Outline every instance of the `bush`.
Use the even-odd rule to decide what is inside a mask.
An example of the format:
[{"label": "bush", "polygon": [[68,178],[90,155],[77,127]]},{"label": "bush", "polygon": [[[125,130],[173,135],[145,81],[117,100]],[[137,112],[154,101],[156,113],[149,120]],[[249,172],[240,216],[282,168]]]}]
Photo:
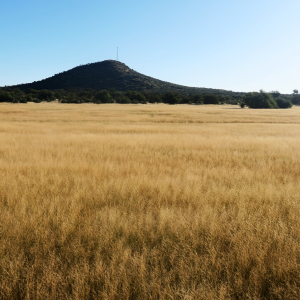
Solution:
[{"label": "bush", "polygon": [[42,101],[47,101],[49,102],[55,100],[55,95],[52,91],[44,90],[43,90],[38,92],[38,98]]},{"label": "bush", "polygon": [[91,89],[86,89],[83,91],[79,91],[81,92],[77,93],[77,97],[79,98],[81,103],[87,102],[91,102],[91,101],[93,97],[93,93]]},{"label": "bush", "polygon": [[27,96],[26,94],[25,100],[26,98],[26,102],[33,102],[33,99],[31,95],[29,93]]},{"label": "bush", "polygon": [[23,92],[27,95],[31,95],[37,97],[37,96],[39,92],[40,91],[30,88],[28,89],[27,89]]},{"label": "bush", "polygon": [[0,95],[0,102],[12,102],[14,101],[14,97],[8,92],[4,91],[5,92],[1,92]]},{"label": "bush", "polygon": [[294,94],[292,98],[292,100],[291,100],[294,105],[300,105],[300,95],[296,94]]},{"label": "bush", "polygon": [[276,101],[279,108],[291,108],[293,106],[292,102],[286,99],[282,98],[277,98]]},{"label": "bush", "polygon": [[110,94],[107,90],[103,90],[101,91],[96,93],[94,97],[94,101],[99,104],[100,103],[112,103],[114,102],[113,99]]},{"label": "bush", "polygon": [[244,100],[243,102],[250,108],[258,109],[261,108],[267,108],[269,109],[278,108],[278,106],[272,95],[261,90],[258,94],[258,92],[251,92],[245,95]]},{"label": "bush", "polygon": [[204,96],[203,100],[204,104],[219,104],[219,97],[216,95],[204,95]]},{"label": "bush", "polygon": [[147,102],[146,98],[141,92],[135,91],[128,91],[125,95],[130,99],[131,103],[141,103],[146,104]]},{"label": "bush", "polygon": [[145,96],[147,102],[152,103],[161,103],[162,101],[161,96],[160,94],[152,93],[148,93],[144,92],[144,96]]},{"label": "bush", "polygon": [[203,96],[201,95],[193,95],[192,98],[192,102],[196,104],[203,104]]},{"label": "bush", "polygon": [[66,98],[61,101],[63,103],[80,103],[80,101],[78,101],[77,96],[74,92],[69,92],[66,97]]},{"label": "bush", "polygon": [[129,98],[120,92],[120,93],[115,95],[114,98],[116,102],[116,103],[125,104],[130,104],[131,102]]},{"label": "bush", "polygon": [[181,95],[175,92],[168,92],[163,95],[163,102],[166,103],[173,105],[178,104],[180,103],[182,99]]},{"label": "bush", "polygon": [[24,97],[20,99],[19,102],[20,103],[27,103],[27,98],[24,98]]}]

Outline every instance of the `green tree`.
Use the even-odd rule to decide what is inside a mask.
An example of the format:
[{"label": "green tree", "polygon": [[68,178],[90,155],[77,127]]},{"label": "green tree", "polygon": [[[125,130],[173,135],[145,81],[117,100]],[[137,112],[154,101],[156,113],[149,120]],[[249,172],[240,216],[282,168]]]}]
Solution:
[{"label": "green tree", "polygon": [[299,94],[295,94],[293,95],[291,100],[294,105],[300,105],[300,95]]},{"label": "green tree", "polygon": [[277,98],[281,96],[279,95],[281,95],[279,91],[271,91],[270,94],[274,97],[272,98]]},{"label": "green tree", "polygon": [[280,97],[275,99],[277,104],[279,108],[291,108],[293,106],[292,102],[288,100],[283,98],[284,97]]},{"label": "green tree", "polygon": [[6,91],[2,91],[4,92],[0,92],[0,102],[13,102],[14,100],[14,98],[12,94]]},{"label": "green tree", "polygon": [[54,92],[47,90],[43,90],[39,91],[38,95],[38,99],[40,99],[42,101],[47,101],[49,102],[55,100],[55,96]]},{"label": "green tree", "polygon": [[204,104],[219,104],[219,97],[216,95],[210,94],[206,94],[208,95],[204,95],[203,100]]},{"label": "green tree", "polygon": [[112,103],[114,102],[112,97],[109,92],[110,91],[104,90],[97,92],[94,97],[94,101],[97,103]]},{"label": "green tree", "polygon": [[84,91],[80,91],[77,95],[78,98],[83,102],[90,102],[92,100],[93,96],[93,91],[90,89],[85,89]]},{"label": "green tree", "polygon": [[175,92],[168,92],[163,95],[163,102],[166,103],[173,105],[178,104],[181,102],[182,98],[180,94]]},{"label": "green tree", "polygon": [[130,91],[126,92],[125,96],[129,98],[132,104],[133,103],[144,103],[144,105],[147,101],[146,98],[141,92],[135,91]]},{"label": "green tree", "polygon": [[19,103],[27,103],[28,101],[27,102],[27,97],[22,97],[19,101]]},{"label": "green tree", "polygon": [[191,102],[197,104],[203,104],[203,96],[198,94],[199,95],[192,95],[191,98]]},{"label": "green tree", "polygon": [[251,92],[246,94],[243,102],[250,108],[258,109],[261,108],[278,108],[278,106],[272,95],[261,90],[258,94],[258,92]]},{"label": "green tree", "polygon": [[147,102],[152,103],[158,103],[162,102],[161,95],[156,93],[148,92],[143,92],[143,94],[145,97]]},{"label": "green tree", "polygon": [[66,103],[80,103],[80,102],[77,98],[77,97],[76,93],[72,92],[68,92],[65,99],[61,102]]}]

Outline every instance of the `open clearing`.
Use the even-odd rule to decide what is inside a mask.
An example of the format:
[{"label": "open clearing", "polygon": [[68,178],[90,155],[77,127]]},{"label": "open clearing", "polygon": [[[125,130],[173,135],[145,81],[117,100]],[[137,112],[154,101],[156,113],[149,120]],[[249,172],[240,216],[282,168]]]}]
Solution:
[{"label": "open clearing", "polygon": [[285,110],[259,110],[241,109],[236,106],[150,105],[111,105],[40,103],[42,104],[0,104],[0,299],[300,299],[300,107]]}]

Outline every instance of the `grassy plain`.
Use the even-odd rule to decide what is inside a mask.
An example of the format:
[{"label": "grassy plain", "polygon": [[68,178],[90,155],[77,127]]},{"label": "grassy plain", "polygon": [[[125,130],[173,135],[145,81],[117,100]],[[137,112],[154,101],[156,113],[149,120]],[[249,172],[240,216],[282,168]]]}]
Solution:
[{"label": "grassy plain", "polygon": [[300,299],[300,107],[285,110],[252,110],[229,106],[107,105],[43,103],[42,104],[0,104],[0,299]]}]

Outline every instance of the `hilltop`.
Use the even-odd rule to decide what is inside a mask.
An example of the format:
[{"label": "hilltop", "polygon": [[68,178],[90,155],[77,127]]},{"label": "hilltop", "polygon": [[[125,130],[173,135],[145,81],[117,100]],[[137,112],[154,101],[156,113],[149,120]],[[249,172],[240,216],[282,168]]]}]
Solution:
[{"label": "hilltop", "polygon": [[123,63],[112,60],[105,60],[105,61],[81,65],[67,71],[62,72],[46,79],[25,84],[15,85],[24,91],[29,88],[39,90],[47,89],[47,90],[70,89],[85,89],[90,88],[94,90],[115,89],[121,91],[127,91],[131,90],[138,91],[145,91],[163,93],[171,91],[183,94],[205,94],[209,93],[218,94],[240,94],[230,91],[215,89],[189,87],[175,84],[163,81],[144,75],[133,70]]}]

